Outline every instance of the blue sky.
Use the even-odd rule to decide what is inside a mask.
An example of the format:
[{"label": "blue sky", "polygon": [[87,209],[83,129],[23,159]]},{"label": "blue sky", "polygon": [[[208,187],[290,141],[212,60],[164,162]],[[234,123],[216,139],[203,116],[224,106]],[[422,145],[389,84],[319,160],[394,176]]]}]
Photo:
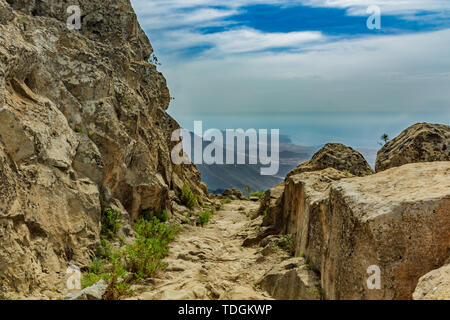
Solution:
[{"label": "blue sky", "polygon": [[[175,99],[169,111],[186,127],[193,116],[199,119],[220,113],[269,115],[274,112],[290,114],[338,112],[359,114],[357,125],[361,125],[361,114],[378,114],[376,122],[391,118],[386,114],[393,113],[404,121],[398,126],[421,121],[450,122],[450,0],[131,0],[140,22],[149,37],[162,64],[159,68],[167,78],[169,87]],[[381,10],[381,30],[367,29],[367,7],[377,5]]]}]

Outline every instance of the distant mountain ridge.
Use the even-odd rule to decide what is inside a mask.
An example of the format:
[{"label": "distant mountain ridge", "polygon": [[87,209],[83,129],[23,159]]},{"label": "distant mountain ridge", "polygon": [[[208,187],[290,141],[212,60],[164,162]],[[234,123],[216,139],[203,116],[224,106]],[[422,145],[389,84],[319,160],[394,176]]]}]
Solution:
[{"label": "distant mountain ridge", "polygon": [[[214,164],[210,165],[204,164],[196,164],[196,166],[201,173],[202,181],[206,183],[211,193],[222,193],[224,190],[234,188],[243,191],[247,187],[254,191],[265,190],[270,188],[282,182],[287,173],[301,163],[310,159],[314,153],[320,147],[312,146],[302,146],[296,145],[286,136],[280,136],[279,153],[280,160],[278,173],[274,176],[267,176],[261,175],[260,169],[267,166],[260,164],[249,164],[248,157],[249,152],[248,143],[246,145],[246,164]],[[184,151],[189,155],[190,159],[193,159],[193,149]],[[204,140],[203,145],[203,149],[212,143]],[[227,146],[224,140],[223,153],[226,154]],[[236,155],[238,146],[234,145]],[[192,142],[194,136],[190,131]],[[259,147],[257,151],[259,155]]]}]

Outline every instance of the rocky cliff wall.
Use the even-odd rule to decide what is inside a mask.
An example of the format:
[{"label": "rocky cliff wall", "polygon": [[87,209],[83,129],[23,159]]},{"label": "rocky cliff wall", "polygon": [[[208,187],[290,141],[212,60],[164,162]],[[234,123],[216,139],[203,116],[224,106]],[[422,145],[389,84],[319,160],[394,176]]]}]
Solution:
[{"label": "rocky cliff wall", "polygon": [[70,5],[79,5],[81,12],[81,30],[69,30],[66,24],[68,1],[46,1],[0,0],[0,255],[0,297],[13,297],[17,292],[25,295],[51,288],[56,278],[64,273],[68,265],[87,266],[99,239],[99,223],[103,205],[119,201],[135,220],[143,210],[158,210],[167,209],[170,215],[184,185],[191,185],[195,193],[203,195],[207,192],[195,167],[191,165],[174,166],[169,158],[172,150],[171,133],[180,126],[164,111],[169,107],[170,96],[164,77],[149,60],[153,50],[128,0],[93,1],[89,0],[70,1]]}]

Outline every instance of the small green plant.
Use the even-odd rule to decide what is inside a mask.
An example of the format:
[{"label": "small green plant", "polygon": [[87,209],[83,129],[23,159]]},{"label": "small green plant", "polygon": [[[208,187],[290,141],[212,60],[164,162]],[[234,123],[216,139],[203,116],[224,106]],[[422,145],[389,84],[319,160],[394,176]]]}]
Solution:
[{"label": "small green plant", "polygon": [[260,199],[262,199],[264,197],[265,193],[264,191],[256,191],[258,192],[254,192],[249,195],[249,197],[256,197]]},{"label": "small green plant", "polygon": [[111,239],[113,239],[117,234],[117,233],[121,226],[119,220],[119,214],[118,212],[111,209],[112,208],[106,207],[102,215],[101,224],[102,224],[101,231],[102,235],[103,235]]},{"label": "small green plant", "polygon": [[89,272],[81,278],[81,285],[83,289],[88,287],[92,286],[98,282],[101,278],[100,276],[94,273]]},{"label": "small green plant", "polygon": [[205,210],[207,211],[203,211],[199,212],[200,217],[199,222],[201,225],[202,226],[209,222],[212,212],[209,210]]},{"label": "small green plant", "polygon": [[132,105],[127,99],[123,99],[122,102],[122,104],[126,106],[128,109],[132,109],[133,106]]},{"label": "small green plant", "polygon": [[94,258],[89,269],[89,272],[95,274],[100,274],[102,270],[103,266],[105,262],[105,260],[101,258]]},{"label": "small green plant", "polygon": [[141,217],[144,219],[148,221],[150,221],[155,217],[161,222],[166,222],[169,220],[169,216],[166,210],[160,211],[162,212],[157,211],[153,212],[149,210],[144,210],[143,212],[142,210]]},{"label": "small green plant", "polygon": [[230,198],[226,197],[221,200],[222,204],[227,204],[232,202],[232,200]]},{"label": "small green plant", "polygon": [[105,260],[109,260],[112,254],[112,247],[105,237],[102,237],[101,240],[100,244],[97,248],[97,255],[99,258],[103,258]]},{"label": "small green plant", "polygon": [[159,220],[159,221],[163,222],[167,222],[169,220],[169,216],[166,210],[161,211],[163,212],[158,212],[157,211],[156,216]]},{"label": "small green plant", "polygon": [[317,272],[319,272],[319,270],[312,261],[307,260],[307,262],[306,267],[311,270]]},{"label": "small green plant", "polygon": [[[97,257],[93,260],[88,273],[83,276],[81,280],[83,288],[91,286],[103,278],[108,284],[108,288],[103,298],[107,300],[115,300],[124,295],[131,294],[130,285],[133,281],[150,277],[155,274],[158,270],[165,268],[165,264],[161,261],[168,253],[169,249],[168,245],[174,238],[180,227],[175,225],[169,225],[161,222],[167,217],[163,210],[158,216],[149,216],[147,220],[143,218],[135,224],[135,228],[137,235],[136,241],[132,244],[115,250],[111,244],[104,235],[97,250]],[[108,216],[114,215],[110,211]]]},{"label": "small green plant", "polygon": [[187,208],[192,209],[196,206],[198,205],[198,196],[194,194],[191,190],[190,186],[184,186],[182,190],[181,200],[182,202]]},{"label": "small green plant", "polygon": [[323,288],[320,287],[315,290],[311,289],[308,290],[308,293],[311,295],[313,295],[319,298],[319,299],[323,299],[325,293]]},{"label": "small green plant", "polygon": [[109,272],[102,274],[101,277],[106,280],[109,284],[106,292],[104,296],[105,300],[117,300],[121,296],[125,295],[129,289],[129,285],[126,278],[126,270],[121,263],[121,261],[123,254],[122,250],[117,250],[110,256],[110,267]]},{"label": "small green plant", "polygon": [[280,247],[282,248],[288,252],[292,255],[296,254],[295,253],[295,245],[294,238],[291,233],[286,235],[282,236],[279,241]]},{"label": "small green plant", "polygon": [[158,218],[154,217],[151,221],[143,219],[138,222],[135,227],[137,234],[137,239],[134,244],[126,246],[126,250],[125,259],[127,263],[127,269],[134,274],[137,279],[143,279],[151,276],[164,267],[161,261],[168,253],[168,243],[173,240],[175,235],[178,230],[177,226],[169,226],[162,224]]}]

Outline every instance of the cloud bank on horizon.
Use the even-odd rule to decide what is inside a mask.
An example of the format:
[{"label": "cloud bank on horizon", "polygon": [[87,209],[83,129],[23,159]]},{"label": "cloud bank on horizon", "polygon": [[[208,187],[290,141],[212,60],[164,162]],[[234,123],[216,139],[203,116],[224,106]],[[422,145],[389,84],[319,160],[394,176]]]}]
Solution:
[{"label": "cloud bank on horizon", "polygon": [[[163,64],[160,68],[166,76],[172,93],[176,99],[171,108],[173,114],[209,112],[264,112],[273,111],[286,112],[340,110],[357,110],[422,111],[426,110],[441,111],[448,117],[450,105],[450,1],[444,0],[131,0],[142,26],[152,41],[157,56]],[[369,30],[366,25],[368,16],[367,7],[377,4],[381,10],[381,30]]]}]

